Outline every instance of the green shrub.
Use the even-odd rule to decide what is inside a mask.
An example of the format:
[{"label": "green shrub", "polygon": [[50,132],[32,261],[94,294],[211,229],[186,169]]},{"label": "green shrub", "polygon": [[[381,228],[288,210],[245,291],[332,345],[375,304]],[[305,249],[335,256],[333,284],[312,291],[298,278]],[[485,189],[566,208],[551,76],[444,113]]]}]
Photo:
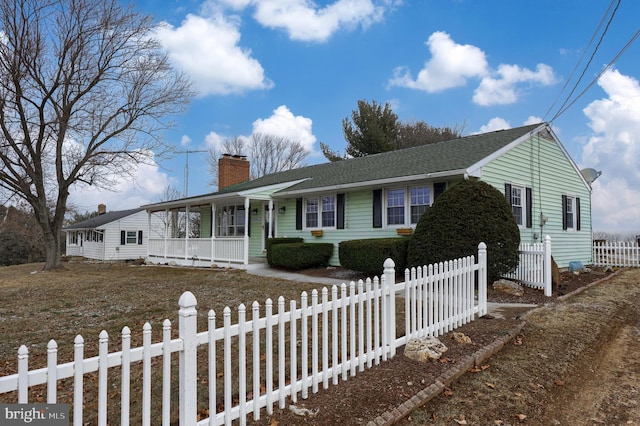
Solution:
[{"label": "green shrub", "polygon": [[420,218],[410,242],[408,250],[408,265],[413,266],[420,266],[473,255],[477,256],[478,244],[483,241],[487,246],[488,283],[490,283],[517,267],[519,260],[519,250],[520,234],[510,206],[505,197],[500,191],[485,182],[470,180],[466,180],[448,189],[437,200]]},{"label": "green shrub", "polygon": [[266,258],[269,265],[273,266],[271,253],[272,253],[271,246],[278,244],[299,243],[303,243],[303,238],[297,237],[292,237],[290,238],[270,238],[266,239]]},{"label": "green shrub", "polygon": [[271,250],[272,266],[296,270],[304,269],[317,266],[327,265],[329,260],[333,254],[334,246],[332,243],[287,243],[283,244],[272,245]]},{"label": "green shrub", "polygon": [[345,268],[361,272],[375,276],[380,276],[383,272],[383,266],[384,262],[387,258],[391,258],[394,262],[396,272],[402,271],[406,268],[407,262],[407,249],[410,239],[403,237],[401,238],[390,238],[368,239],[344,241],[339,244],[339,254],[340,264]]}]

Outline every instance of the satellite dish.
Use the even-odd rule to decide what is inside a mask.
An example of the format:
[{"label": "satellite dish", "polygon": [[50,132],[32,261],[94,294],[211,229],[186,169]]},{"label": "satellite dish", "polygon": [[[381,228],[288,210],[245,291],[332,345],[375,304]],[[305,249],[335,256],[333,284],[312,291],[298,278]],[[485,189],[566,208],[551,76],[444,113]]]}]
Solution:
[{"label": "satellite dish", "polygon": [[595,169],[591,168],[586,168],[581,170],[581,173],[585,180],[590,184],[596,180],[602,173],[601,171],[596,171]]}]

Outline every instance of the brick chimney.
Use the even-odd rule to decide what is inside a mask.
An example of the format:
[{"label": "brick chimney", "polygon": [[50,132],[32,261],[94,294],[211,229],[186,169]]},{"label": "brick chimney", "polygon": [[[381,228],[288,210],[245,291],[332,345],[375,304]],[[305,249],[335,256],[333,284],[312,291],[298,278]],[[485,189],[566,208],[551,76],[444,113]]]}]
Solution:
[{"label": "brick chimney", "polygon": [[218,190],[221,190],[229,186],[244,182],[250,180],[250,163],[247,161],[246,156],[237,155],[223,154],[222,158],[219,159],[218,164]]},{"label": "brick chimney", "polygon": [[98,211],[97,209],[98,215],[106,214],[106,205],[104,204],[99,204],[98,207]]}]

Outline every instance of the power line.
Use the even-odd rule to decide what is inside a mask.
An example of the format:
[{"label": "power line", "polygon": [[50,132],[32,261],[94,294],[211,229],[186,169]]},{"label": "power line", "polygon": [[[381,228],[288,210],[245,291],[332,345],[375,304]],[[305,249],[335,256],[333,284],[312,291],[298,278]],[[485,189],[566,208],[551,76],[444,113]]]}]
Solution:
[{"label": "power line", "polygon": [[[587,63],[584,67],[578,79],[564,101],[556,114],[552,118],[550,122],[554,121],[559,115],[567,110],[566,106],[577,88],[594,58],[607,32],[620,5],[621,0],[618,0],[616,5],[608,20],[606,25]],[[612,2],[603,16],[603,20],[611,8]],[[576,98],[571,102],[571,106],[578,99]],[[598,27],[597,32],[601,26],[602,20]],[[545,118],[548,113],[549,111],[545,114]],[[591,87],[592,83],[587,87]]]},{"label": "power line", "polygon": [[625,45],[615,56],[589,84],[583,91],[579,94],[563,109],[557,112],[550,122],[554,121],[558,117],[565,112],[581,97],[588,91],[588,89],[594,85],[604,73],[608,71],[619,58],[635,41],[640,35],[640,28],[630,39]]},{"label": "power line", "polygon": [[604,23],[608,15],[614,4],[615,0],[612,0],[608,8],[603,15],[597,27],[591,37],[580,58],[577,62],[569,76],[566,80],[562,88],[558,94],[556,98],[552,104],[548,109],[543,118],[544,122],[551,111],[555,106],[564,91],[572,80],[580,64],[583,60],[590,48],[597,35]]}]

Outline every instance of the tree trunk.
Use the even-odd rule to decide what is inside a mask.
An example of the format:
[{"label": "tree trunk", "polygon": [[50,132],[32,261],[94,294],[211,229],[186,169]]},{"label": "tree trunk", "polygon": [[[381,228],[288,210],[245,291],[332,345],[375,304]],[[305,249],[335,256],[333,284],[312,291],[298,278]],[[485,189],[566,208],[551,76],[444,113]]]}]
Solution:
[{"label": "tree trunk", "polygon": [[44,266],[45,271],[62,268],[62,262],[60,259],[60,245],[58,239],[59,231],[52,230],[54,231],[51,233],[46,233],[44,239],[44,244],[47,251],[46,262]]}]

